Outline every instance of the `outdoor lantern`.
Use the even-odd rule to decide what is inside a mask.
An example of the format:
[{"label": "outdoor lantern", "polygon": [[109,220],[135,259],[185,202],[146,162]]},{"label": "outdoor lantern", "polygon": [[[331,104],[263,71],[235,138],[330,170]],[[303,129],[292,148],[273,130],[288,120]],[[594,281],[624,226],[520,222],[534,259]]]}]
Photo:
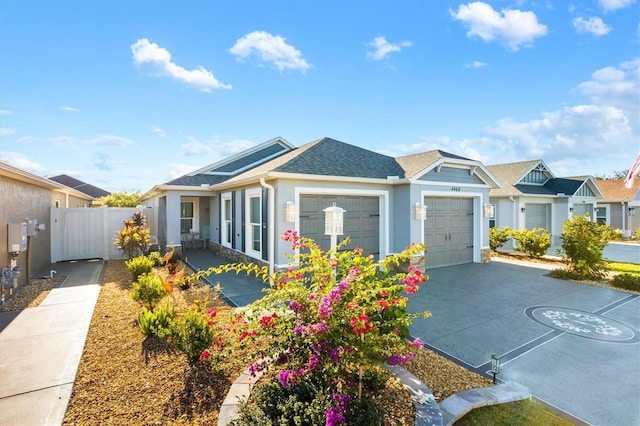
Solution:
[{"label": "outdoor lantern", "polygon": [[295,222],[297,215],[297,206],[291,201],[287,201],[284,208],[285,220],[287,222]]},{"label": "outdoor lantern", "polygon": [[483,207],[483,212],[485,217],[493,217],[495,213],[495,206],[491,204],[487,203],[485,203]]},{"label": "outdoor lantern", "polygon": [[500,360],[498,356],[494,354],[492,355],[491,356],[491,368],[490,372],[492,373],[493,377],[493,384],[496,384],[496,377],[498,373],[499,375],[500,364]]},{"label": "outdoor lantern", "polygon": [[421,203],[415,203],[414,210],[414,216],[415,220],[424,220],[426,219],[427,211],[427,206]]},{"label": "outdoor lantern", "polygon": [[329,206],[322,211],[325,213],[325,230],[324,234],[332,236],[343,235],[343,221],[344,213],[347,211],[337,206],[336,205],[335,201],[330,208]]},{"label": "outdoor lantern", "polygon": [[525,207],[521,207],[521,213],[525,213],[526,212],[526,208]]}]

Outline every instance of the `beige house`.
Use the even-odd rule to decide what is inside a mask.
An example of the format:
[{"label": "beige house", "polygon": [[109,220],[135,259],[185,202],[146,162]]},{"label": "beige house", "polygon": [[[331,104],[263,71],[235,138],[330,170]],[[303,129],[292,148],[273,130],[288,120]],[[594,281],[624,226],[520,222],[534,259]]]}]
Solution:
[{"label": "beige house", "polygon": [[629,189],[625,187],[623,178],[615,180],[596,180],[596,183],[605,197],[601,200],[598,200],[596,211],[596,218],[599,223],[605,224],[622,231],[625,237],[630,237],[636,229],[640,228],[640,179],[636,179],[634,185]]},{"label": "beige house", "polygon": [[[0,272],[3,268],[11,266],[13,256],[14,266],[20,266],[21,273],[18,279],[18,285],[24,284],[35,274],[42,271],[50,262],[51,254],[51,242],[49,229],[50,211],[51,207],[91,207],[92,197],[81,192],[43,177],[38,176],[0,160]],[[19,254],[12,256],[10,251],[19,247]],[[26,230],[28,235],[23,235]]]}]

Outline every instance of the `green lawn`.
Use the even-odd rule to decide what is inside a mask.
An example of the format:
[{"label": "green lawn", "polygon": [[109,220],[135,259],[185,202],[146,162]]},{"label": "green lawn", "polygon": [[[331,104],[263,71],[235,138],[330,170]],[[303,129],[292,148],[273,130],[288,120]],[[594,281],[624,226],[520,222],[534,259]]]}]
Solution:
[{"label": "green lawn", "polygon": [[562,418],[539,402],[530,399],[521,401],[478,408],[471,411],[455,423],[456,426],[470,426],[474,425],[483,426],[489,425],[496,426],[510,426],[514,425],[523,426],[537,426],[541,425],[550,426],[571,426],[572,423]]},{"label": "green lawn", "polygon": [[635,275],[640,275],[640,264],[631,263],[609,262],[608,264],[611,271],[612,272],[625,273]]}]

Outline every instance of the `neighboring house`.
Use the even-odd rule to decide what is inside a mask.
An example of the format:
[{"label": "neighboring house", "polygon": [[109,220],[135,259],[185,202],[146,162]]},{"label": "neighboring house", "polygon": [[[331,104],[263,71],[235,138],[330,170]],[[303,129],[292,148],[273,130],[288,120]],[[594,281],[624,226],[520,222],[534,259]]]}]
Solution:
[{"label": "neighboring house", "polygon": [[71,188],[75,189],[95,199],[110,195],[110,192],[104,190],[95,186],[84,182],[72,177],[65,174],[61,174],[50,178],[49,179]]},{"label": "neighboring house", "polygon": [[[90,205],[92,200],[90,196],[61,184],[33,174],[0,160],[0,269],[9,266],[11,262],[9,235],[10,226],[15,231],[16,227],[21,228],[20,224],[29,222],[28,232],[29,236],[23,239],[26,244],[26,252],[22,246],[15,263],[21,267],[22,273],[18,281],[21,285],[27,282],[27,278],[39,272],[49,264],[51,256],[50,211],[51,207],[74,207],[80,205]],[[44,225],[44,230],[38,231],[33,228],[36,222]]]},{"label": "neighboring house", "polygon": [[545,228],[552,234],[552,245],[561,245],[562,224],[575,215],[581,216],[587,213],[594,221],[596,201],[604,196],[591,176],[587,176],[556,178],[547,166],[542,160],[527,161],[495,165],[486,168],[502,183],[503,187],[490,189],[490,202],[494,207],[489,227],[500,227],[508,226],[514,229],[522,229]]},{"label": "neighboring house", "polygon": [[617,179],[615,180],[596,180],[597,185],[605,197],[597,202],[597,207],[596,218],[599,223],[605,224],[622,231],[624,236],[628,238],[632,235],[636,229],[640,228],[640,179],[636,179],[632,188],[628,189],[624,186],[624,179]]},{"label": "neighboring house", "polygon": [[[350,247],[361,247],[365,253],[380,258],[400,251],[413,242],[425,242],[427,246],[426,265],[432,267],[489,260],[488,219],[485,214],[490,189],[499,187],[499,183],[480,162],[440,151],[434,151],[397,158],[387,156],[328,138],[323,138],[296,148],[282,138],[275,138],[243,152],[151,189],[140,198],[155,217],[156,230],[162,247],[180,242],[188,245],[192,230],[199,241],[205,237],[213,250],[234,259],[265,262],[272,269],[286,267],[291,246],[279,238],[288,228],[315,240],[325,249],[329,248],[329,236],[324,235],[324,209],[334,204],[344,209],[344,236],[351,239]],[[419,217],[423,206],[427,206],[426,221]],[[414,261],[424,265],[424,257]]]}]

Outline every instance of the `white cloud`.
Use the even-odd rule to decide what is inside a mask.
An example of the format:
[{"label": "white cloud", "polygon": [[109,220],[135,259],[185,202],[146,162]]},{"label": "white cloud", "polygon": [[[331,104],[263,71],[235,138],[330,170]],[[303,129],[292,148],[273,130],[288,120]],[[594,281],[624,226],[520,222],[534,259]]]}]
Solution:
[{"label": "white cloud", "polygon": [[0,136],[8,136],[16,133],[17,132],[13,129],[9,128],[0,128]]},{"label": "white cloud", "polygon": [[181,145],[182,150],[184,155],[189,156],[195,156],[203,154],[211,153],[213,151],[213,147],[209,145],[200,142],[195,138],[191,136],[187,136],[187,142]]},{"label": "white cloud", "polygon": [[113,135],[101,135],[87,142],[91,145],[103,146],[110,146],[121,147],[133,144],[133,142],[125,138]]},{"label": "white cloud", "polygon": [[168,136],[165,130],[159,127],[154,125],[155,126],[151,126],[151,131],[157,135],[161,137],[165,138]]},{"label": "white cloud", "polygon": [[413,43],[408,41],[403,41],[397,44],[393,44],[388,42],[385,37],[381,36],[376,37],[370,42],[366,44],[374,49],[367,52],[367,57],[377,61],[387,59],[389,54],[393,52],[400,52],[403,47],[409,47],[413,45]]},{"label": "white cloud", "polygon": [[182,163],[174,163],[168,165],[169,171],[169,176],[173,179],[180,177],[186,174],[190,173],[203,167],[203,165],[190,165]]},{"label": "white cloud", "polygon": [[30,136],[22,136],[17,139],[17,142],[22,143],[29,143],[34,142],[38,139],[36,137]]},{"label": "white cloud", "polygon": [[239,60],[245,59],[253,55],[257,56],[263,61],[270,64],[276,69],[281,72],[288,70],[297,70],[304,73],[311,67],[303,57],[301,52],[292,46],[286,43],[284,38],[280,36],[276,36],[264,31],[254,31],[238,39],[230,51]]},{"label": "white cloud", "polygon": [[67,147],[73,144],[73,138],[69,136],[66,136],[63,135],[55,137],[52,140],[55,145],[62,147]]},{"label": "white cloud", "polygon": [[475,69],[484,67],[488,65],[487,63],[480,61],[474,60],[473,62],[465,66],[468,68],[473,68]]},{"label": "white cloud", "polygon": [[477,36],[487,42],[497,40],[511,50],[516,51],[522,46],[527,47],[531,46],[536,38],[547,35],[547,26],[539,23],[534,12],[511,9],[504,9],[500,12],[493,9],[489,4],[482,2],[473,2],[466,5],[460,5],[457,11],[450,10],[451,16],[455,19],[466,23],[469,28],[466,36],[471,37]]},{"label": "white cloud", "polygon": [[8,110],[0,109],[0,115],[9,115],[13,113],[13,111]]},{"label": "white cloud", "polygon": [[591,17],[586,19],[581,17],[573,18],[572,24],[579,33],[590,33],[597,36],[607,35],[612,29],[604,23],[601,18],[597,17]]},{"label": "white cloud", "polygon": [[231,89],[231,85],[224,84],[217,80],[211,72],[200,66],[192,70],[188,70],[172,62],[170,52],[145,38],[139,40],[131,46],[134,62],[137,65],[147,64],[161,75],[169,77],[186,84],[197,88],[205,92],[211,92],[211,90],[220,88]]},{"label": "white cloud", "polygon": [[612,11],[627,7],[635,3],[635,0],[598,0],[598,2],[603,9],[610,11]]},{"label": "white cloud", "polygon": [[23,154],[15,152],[0,152],[0,159],[11,164],[12,165],[19,168],[30,172],[37,175],[42,175],[46,171],[45,167],[41,165],[26,158]]},{"label": "white cloud", "polygon": [[73,112],[78,112],[81,110],[68,106],[61,106],[60,109],[64,111]]},{"label": "white cloud", "polygon": [[124,163],[122,161],[118,161],[112,160],[108,154],[99,152],[95,154],[95,159],[87,162],[88,166],[96,169],[102,171],[112,171],[116,165]]}]

